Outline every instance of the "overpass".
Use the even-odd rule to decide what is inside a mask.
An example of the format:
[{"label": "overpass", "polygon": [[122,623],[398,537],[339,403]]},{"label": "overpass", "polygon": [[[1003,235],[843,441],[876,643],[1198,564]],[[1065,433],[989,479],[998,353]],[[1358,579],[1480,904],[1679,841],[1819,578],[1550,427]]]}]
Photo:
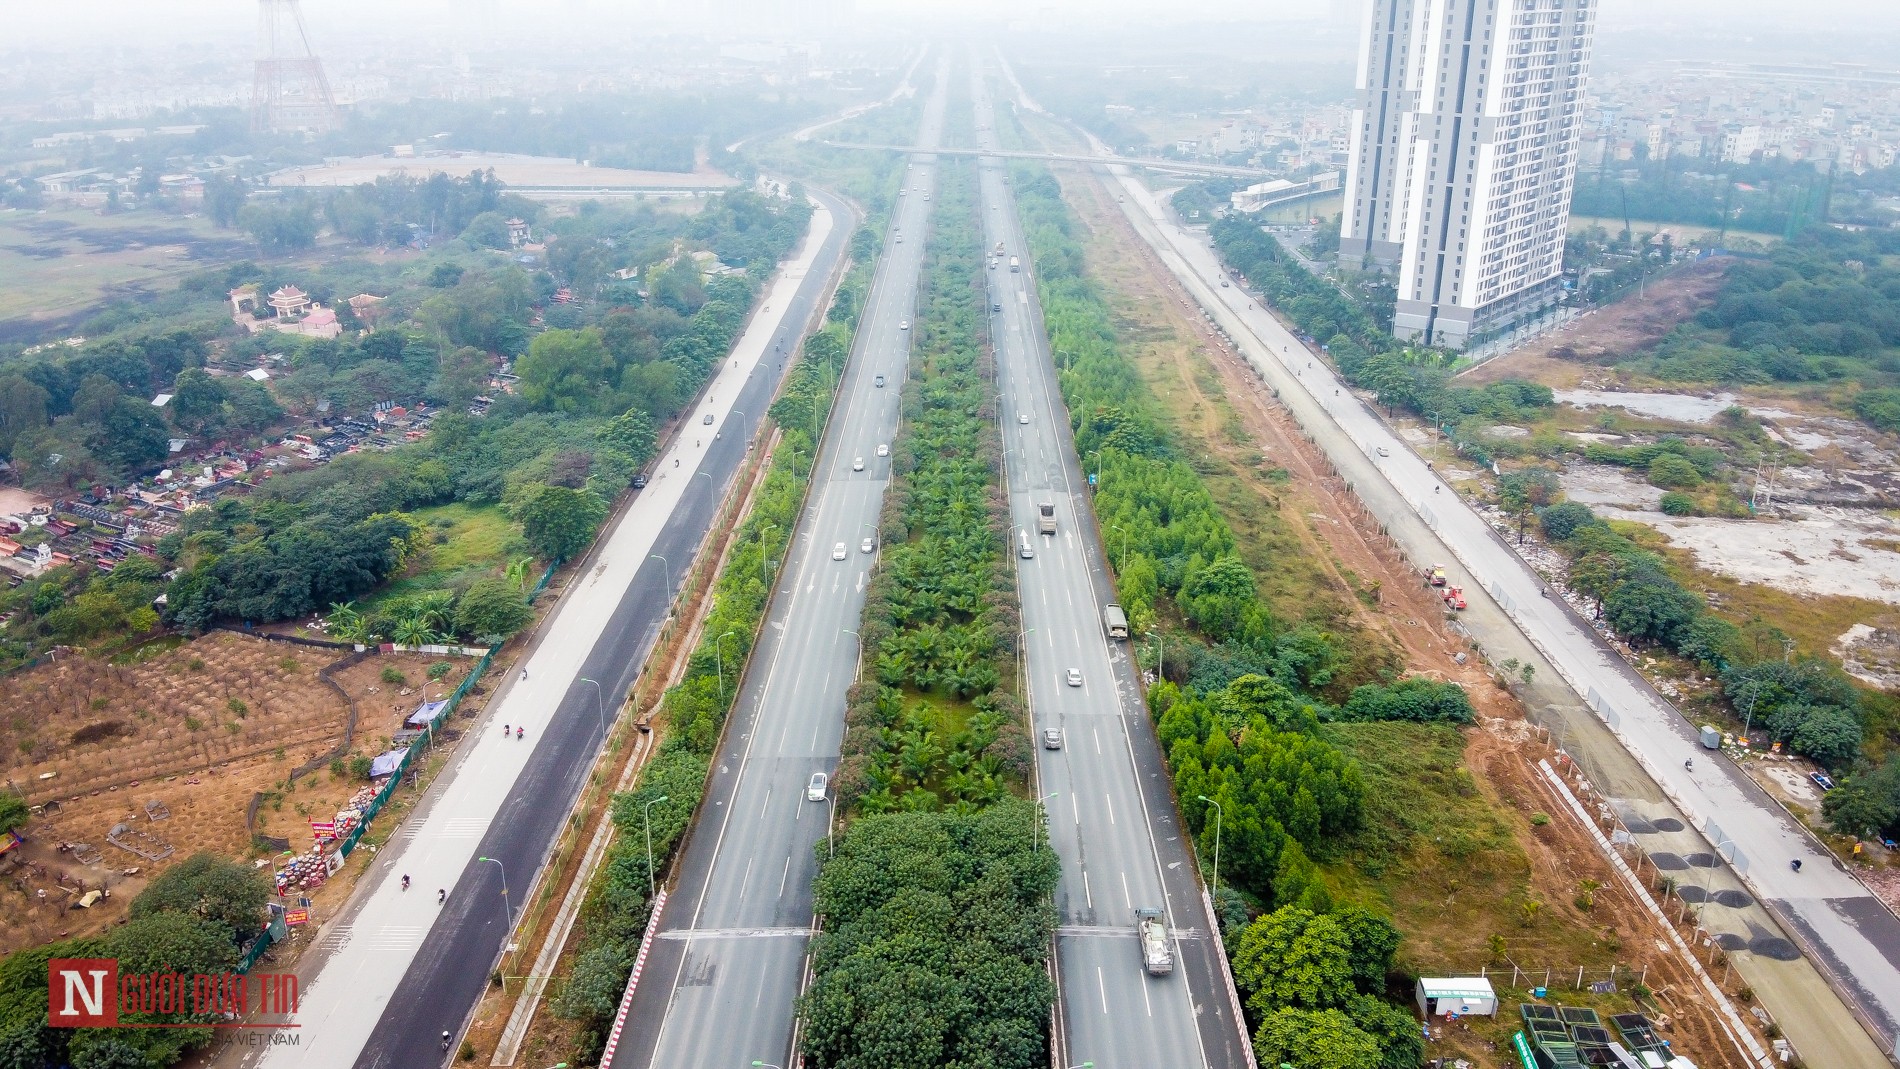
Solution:
[{"label": "overpass", "polygon": [[922,148],[914,146],[850,143],[823,140],[818,143],[834,148],[887,151],[902,153],[930,152],[940,156],[976,156],[1090,164],[1115,164],[1183,173],[1252,178],[1272,178],[1274,173],[1262,168],[1107,155],[1085,155],[987,149]]}]

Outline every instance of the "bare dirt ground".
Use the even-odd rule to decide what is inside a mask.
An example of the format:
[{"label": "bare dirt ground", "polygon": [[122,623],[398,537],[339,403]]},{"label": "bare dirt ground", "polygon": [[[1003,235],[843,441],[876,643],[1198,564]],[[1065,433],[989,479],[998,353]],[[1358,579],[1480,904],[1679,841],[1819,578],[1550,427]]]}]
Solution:
[{"label": "bare dirt ground", "polygon": [[[256,814],[256,832],[308,848],[311,820],[328,820],[365,781],[321,769],[289,783],[291,769],[340,742],[347,715],[346,699],[318,679],[317,671],[340,658],[338,651],[280,644],[218,631],[134,665],[112,665],[78,654],[0,680],[0,707],[12,711],[0,728],[9,778],[39,810],[24,831],[29,843],[0,862],[0,953],[58,938],[101,931],[122,919],[125,907],[152,876],[199,851],[269,862],[255,846],[245,816],[254,796],[264,795]],[[421,687],[434,656],[394,654],[370,657],[334,676],[359,709],[351,756],[380,753],[423,697]],[[452,673],[427,688],[431,698],[456,687],[474,662],[456,657]],[[131,833],[120,837],[151,853],[173,852],[156,862],[107,841],[107,832],[122,822]],[[112,896],[81,912],[72,904],[91,888],[109,890]],[[393,667],[408,683],[390,684],[380,674]],[[58,849],[62,843],[89,843],[93,852]],[[242,717],[231,709],[233,700],[246,706]]]},{"label": "bare dirt ground", "polygon": [[[1602,943],[1619,947],[1617,958],[1659,993],[1659,1006],[1671,1019],[1669,1037],[1704,1065],[1743,1067],[1744,1063],[1720,1028],[1711,1009],[1697,998],[1689,970],[1651,925],[1648,914],[1611,877],[1609,863],[1588,833],[1558,805],[1534,770],[1535,761],[1550,754],[1524,719],[1520,704],[1474,656],[1461,666],[1452,657],[1469,646],[1448,627],[1440,600],[1382,538],[1328,464],[1241,360],[1208,336],[1193,305],[1145,243],[1136,237],[1097,181],[1059,171],[1067,198],[1091,232],[1090,269],[1138,308],[1144,320],[1143,344],[1169,352],[1174,371],[1165,387],[1193,390],[1204,426],[1219,424],[1217,399],[1232,407],[1244,433],[1237,438],[1201,430],[1203,443],[1243,470],[1251,467],[1257,490],[1292,518],[1305,554],[1322,563],[1332,586],[1354,605],[1353,622],[1400,648],[1407,670],[1460,683],[1479,710],[1480,726],[1467,732],[1466,763],[1477,787],[1507,819],[1531,864],[1531,893],[1569,923],[1600,930]],[[1435,1033],[1430,1056],[1463,1056],[1488,1067],[1515,1064],[1508,1043],[1511,1021],[1502,1016],[1492,1022]],[[1583,879],[1600,883],[1593,909],[1586,914],[1571,903]],[[1269,478],[1263,469],[1278,465],[1291,477],[1282,484]],[[1250,450],[1266,454],[1265,463],[1244,463]],[[1201,371],[1211,367],[1217,381],[1201,386]],[[1549,822],[1533,825],[1532,813],[1546,814]],[[1165,345],[1168,334],[1191,344]]]},{"label": "bare dirt ground", "polygon": [[1630,297],[1594,311],[1551,334],[1466,372],[1462,377],[1475,385],[1511,378],[1525,378],[1555,386],[1568,384],[1582,369],[1565,366],[1608,364],[1651,346],[1710,302],[1728,268],[1735,262],[1732,258],[1716,257],[1692,263],[1647,286],[1643,297]]}]

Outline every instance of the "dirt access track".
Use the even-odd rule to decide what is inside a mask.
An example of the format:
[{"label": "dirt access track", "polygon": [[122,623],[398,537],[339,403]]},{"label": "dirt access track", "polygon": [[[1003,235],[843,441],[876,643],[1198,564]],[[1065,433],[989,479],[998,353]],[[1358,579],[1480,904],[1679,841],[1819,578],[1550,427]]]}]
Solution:
[{"label": "dirt access track", "polygon": [[[290,770],[340,743],[353,700],[358,720],[348,757],[382,752],[420,701],[452,692],[475,663],[470,658],[451,658],[452,670],[439,681],[427,681],[428,667],[444,658],[414,654],[375,654],[332,674],[334,688],[317,674],[348,652],[294,645],[227,632],[215,632],[182,645],[156,644],[154,654],[133,664],[112,664],[76,652],[1,679],[0,772],[25,793],[36,814],[23,831],[29,842],[0,861],[0,954],[59,938],[100,932],[123,916],[125,907],[152,876],[198,851],[268,863],[270,853],[254,846],[246,814],[260,793],[254,831],[306,850],[312,841],[309,820],[328,821],[365,780],[321,768],[290,782]],[[106,834],[120,823],[128,827],[120,839],[152,855],[172,851],[157,862],[109,842]],[[112,896],[81,912],[72,904],[91,889],[108,890]],[[60,850],[62,843],[87,843],[92,850]],[[402,684],[384,680],[388,668],[402,674]],[[480,705],[474,694],[463,710]]]},{"label": "dirt access track", "polygon": [[[1478,789],[1509,824],[1530,864],[1531,893],[1566,923],[1596,930],[1624,966],[1642,974],[1676,1049],[1692,1053],[1698,1065],[1743,1068],[1748,1063],[1722,1030],[1713,1008],[1700,998],[1694,974],[1615,875],[1589,831],[1573,817],[1536,772],[1536,762],[1555,755],[1525,718],[1520,704],[1448,625],[1443,604],[1383,536],[1330,466],[1254,374],[1212,334],[1199,311],[1153,252],[1128,226],[1110,191],[1070,167],[1057,170],[1066,198],[1090,232],[1084,237],[1107,246],[1108,255],[1090,255],[1090,268],[1125,296],[1143,305],[1147,343],[1166,333],[1199,340],[1199,346],[1162,346],[1173,352],[1172,387],[1195,391],[1204,424],[1195,430],[1203,445],[1233,461],[1257,450],[1267,458],[1253,465],[1261,493],[1281,498],[1282,509],[1308,521],[1296,526],[1303,546],[1352,602],[1354,623],[1389,638],[1402,652],[1407,671],[1459,683],[1478,710],[1479,725],[1468,730],[1465,761]],[[1515,1064],[1505,1028],[1448,1029],[1430,1045],[1429,1056],[1461,1056],[1496,1069]],[[1224,434],[1209,393],[1217,392],[1239,417],[1244,435]],[[1586,914],[1572,903],[1583,880],[1598,885],[1594,907]],[[1291,476],[1283,485],[1272,484],[1261,469],[1278,465]],[[1203,369],[1213,369],[1216,382],[1203,384]],[[1491,1025],[1513,1024],[1502,1013]],[[1453,657],[1468,653],[1462,666]]]}]

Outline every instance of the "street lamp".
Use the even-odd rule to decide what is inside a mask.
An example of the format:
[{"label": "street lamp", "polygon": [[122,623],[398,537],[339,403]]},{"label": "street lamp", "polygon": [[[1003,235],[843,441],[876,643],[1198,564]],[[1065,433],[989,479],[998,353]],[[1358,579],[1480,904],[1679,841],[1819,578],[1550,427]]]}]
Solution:
[{"label": "street lamp", "polygon": [[1053,792],[1038,799],[1038,804],[1032,816],[1032,853],[1039,852],[1040,834],[1040,829],[1043,818],[1044,807],[1046,802],[1058,796],[1060,792]]},{"label": "street lamp", "polygon": [[854,671],[854,679],[861,674],[862,650],[862,641],[861,636],[857,631],[847,628],[841,628],[841,632],[853,635],[857,643],[857,654]]},{"label": "street lamp", "polygon": [[835,799],[832,792],[827,792],[826,799],[828,809],[827,830],[827,841],[828,857],[835,857],[835,848],[833,838],[833,830],[835,823]]},{"label": "street lamp", "polygon": [[650,559],[659,559],[663,565],[664,573],[666,580],[666,592],[670,601],[673,597],[674,589],[670,577],[670,564],[664,556],[659,554],[649,554]]},{"label": "street lamp", "polygon": [[1090,451],[1090,455],[1097,460],[1097,467],[1095,475],[1095,479],[1091,486],[1099,490],[1102,465],[1102,450],[1098,449]]},{"label": "street lamp", "polygon": [[505,867],[502,862],[497,859],[483,856],[478,858],[478,862],[495,863],[501,871],[502,893],[505,919],[508,925],[512,927],[513,919],[506,878]]},{"label": "street lamp", "polygon": [[715,642],[716,667],[718,675],[719,695],[724,700],[722,642],[724,638],[736,634],[736,631],[730,630],[716,637]]},{"label": "street lamp", "polygon": [[599,714],[600,725],[604,738],[607,731],[604,716],[604,689],[598,681],[585,677],[580,677],[579,682],[594,684],[597,691],[597,710]]},{"label": "street lamp", "polygon": [[780,1067],[772,1064],[754,1060],[751,1064],[754,1069],[780,1069]]},{"label": "street lamp", "polygon": [[878,525],[866,522],[868,523],[861,523],[861,528],[869,528],[872,535],[874,548],[881,548],[881,532]]},{"label": "street lamp", "polygon": [[1123,542],[1121,558],[1121,565],[1118,571],[1118,577],[1125,573],[1127,548],[1128,544],[1128,532],[1119,525],[1111,524],[1108,526],[1113,530],[1120,531],[1123,535]]},{"label": "street lamp", "polygon": [[1035,628],[1027,628],[1019,632],[1017,646],[1017,657],[1019,662],[1017,695],[1019,702],[1023,700],[1023,686],[1027,663],[1026,644],[1027,636],[1034,633]]},{"label": "street lamp", "polygon": [[644,804],[643,809],[643,818],[645,826],[645,837],[649,876],[649,901],[656,897],[657,889],[651,843],[650,810],[653,805],[668,800],[668,796],[663,795]]},{"label": "street lamp", "polygon": [[1157,682],[1165,682],[1165,639],[1162,633],[1157,630],[1148,633],[1149,637],[1155,638],[1157,645],[1157,670],[1156,674]]},{"label": "street lamp", "polygon": [[761,554],[761,573],[762,585],[769,588],[770,582],[767,567],[767,553],[765,533],[769,530],[775,529],[779,526],[774,523],[766,523],[759,529],[759,542]]},{"label": "street lamp", "polygon": [[1214,856],[1213,879],[1213,892],[1216,897],[1218,892],[1219,857],[1222,819],[1224,812],[1220,804],[1204,795],[1197,797],[1202,801],[1214,806],[1216,810],[1216,839]]}]

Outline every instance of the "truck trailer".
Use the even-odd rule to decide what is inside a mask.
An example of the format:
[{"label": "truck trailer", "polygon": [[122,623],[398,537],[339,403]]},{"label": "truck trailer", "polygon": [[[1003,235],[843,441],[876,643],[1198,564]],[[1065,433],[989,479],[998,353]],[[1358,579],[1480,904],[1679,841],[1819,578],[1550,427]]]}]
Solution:
[{"label": "truck trailer", "polygon": [[1056,534],[1057,526],[1054,501],[1048,502],[1039,502],[1037,506],[1038,512],[1038,533],[1046,535]]}]

